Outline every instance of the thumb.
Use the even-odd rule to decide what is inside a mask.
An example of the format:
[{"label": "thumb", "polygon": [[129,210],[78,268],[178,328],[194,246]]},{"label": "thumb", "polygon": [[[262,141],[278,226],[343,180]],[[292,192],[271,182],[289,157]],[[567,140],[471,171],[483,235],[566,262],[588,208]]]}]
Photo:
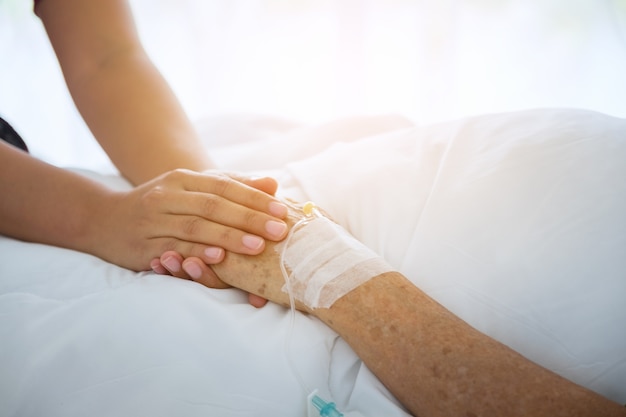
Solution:
[{"label": "thumb", "polygon": [[276,192],[278,188],[278,183],[274,178],[268,177],[248,177],[229,174],[232,178],[238,180],[244,184],[273,196]]}]

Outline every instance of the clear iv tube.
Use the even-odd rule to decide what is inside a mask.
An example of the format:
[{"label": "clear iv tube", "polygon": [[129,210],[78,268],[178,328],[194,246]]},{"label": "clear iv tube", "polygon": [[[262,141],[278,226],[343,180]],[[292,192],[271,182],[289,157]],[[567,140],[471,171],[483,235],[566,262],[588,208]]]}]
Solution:
[{"label": "clear iv tube", "polygon": [[284,241],[280,256],[280,267],[285,280],[285,284],[289,298],[290,308],[290,323],[285,341],[285,352],[290,367],[293,373],[301,387],[307,395],[311,391],[304,382],[296,367],[291,355],[290,345],[295,325],[296,314],[295,301],[291,285],[291,276],[287,271],[285,265],[284,256],[287,248],[296,230],[303,226],[312,220],[312,217],[307,216],[301,219],[293,225]]},{"label": "clear iv tube", "polygon": [[[304,205],[303,210],[305,216],[293,225],[284,241],[280,256],[280,265],[281,271],[285,280],[285,285],[289,297],[290,309],[290,324],[285,341],[285,352],[290,367],[293,373],[301,387],[307,395],[311,392],[310,388],[305,384],[294,363],[291,356],[290,344],[295,326],[296,313],[295,302],[291,285],[291,275],[286,270],[284,258],[286,250],[296,230],[305,225],[317,217],[322,216],[314,204],[309,202]],[[316,394],[317,390],[309,396],[309,400],[322,417],[341,417],[344,415],[337,410],[333,402],[326,402]]]}]

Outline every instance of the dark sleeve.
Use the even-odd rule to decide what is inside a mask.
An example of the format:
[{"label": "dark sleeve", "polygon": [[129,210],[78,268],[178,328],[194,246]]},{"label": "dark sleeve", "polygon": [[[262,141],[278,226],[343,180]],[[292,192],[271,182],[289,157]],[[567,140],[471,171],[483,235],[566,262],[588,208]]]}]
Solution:
[{"label": "dark sleeve", "polygon": [[41,0],[33,0],[33,10],[36,15],[37,13],[36,9],[37,7],[41,2]]},{"label": "dark sleeve", "polygon": [[17,132],[12,128],[10,124],[0,117],[0,139],[27,152],[29,151],[25,143]]}]

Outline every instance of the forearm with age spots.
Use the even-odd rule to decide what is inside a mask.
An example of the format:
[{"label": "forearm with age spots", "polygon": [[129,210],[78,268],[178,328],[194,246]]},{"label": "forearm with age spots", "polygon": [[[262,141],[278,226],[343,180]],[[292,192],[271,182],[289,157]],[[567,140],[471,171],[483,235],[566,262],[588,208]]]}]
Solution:
[{"label": "forearm with age spots", "polygon": [[[345,339],[364,362],[410,412],[420,416],[624,416],[626,412],[624,408],[533,363],[507,347],[471,327],[426,295],[398,272],[388,272],[375,277],[340,298],[329,308],[310,309],[298,304],[300,309],[316,316]],[[288,295],[282,290],[284,282],[280,267],[280,254],[274,243],[270,243],[263,254],[254,256],[228,254],[223,263],[214,266],[214,270],[227,283],[286,306],[290,305]],[[298,219],[292,215],[288,221],[293,225]]]}]

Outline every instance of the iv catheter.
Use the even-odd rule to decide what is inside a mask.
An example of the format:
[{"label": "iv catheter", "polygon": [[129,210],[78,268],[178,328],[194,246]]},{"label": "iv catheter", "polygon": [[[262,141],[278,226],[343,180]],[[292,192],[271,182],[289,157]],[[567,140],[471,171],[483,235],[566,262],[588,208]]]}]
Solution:
[{"label": "iv catheter", "polygon": [[[308,402],[313,405],[318,412],[321,417],[343,417],[344,415],[336,409],[334,402],[327,402],[317,395],[317,389],[308,397]],[[313,415],[312,414],[310,408],[309,410],[309,416]]]}]

